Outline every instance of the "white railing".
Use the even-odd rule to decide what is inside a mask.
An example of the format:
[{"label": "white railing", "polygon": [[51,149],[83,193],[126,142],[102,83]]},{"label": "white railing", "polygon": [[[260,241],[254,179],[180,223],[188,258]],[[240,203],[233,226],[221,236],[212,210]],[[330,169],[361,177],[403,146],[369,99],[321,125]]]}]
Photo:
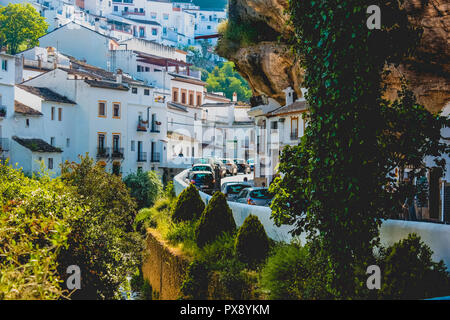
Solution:
[{"label": "white railing", "polygon": [[[408,234],[415,233],[429,246],[434,253],[432,258],[436,261],[443,260],[450,271],[450,225],[438,224],[423,222],[392,220],[384,220],[380,229],[380,238],[383,245],[387,246],[407,237]],[[263,225],[268,236],[275,240],[289,242],[292,238],[289,232],[294,227],[285,225],[277,227],[271,218],[271,209],[268,207],[255,206],[231,202],[227,202],[232,210],[235,221],[238,227],[242,225],[246,217],[251,214],[256,215]],[[174,190],[178,196],[188,185],[185,181],[188,171],[187,169],[174,177]],[[200,191],[200,196],[206,204],[210,201],[211,196]],[[299,237],[304,244],[305,242],[305,234]]]}]

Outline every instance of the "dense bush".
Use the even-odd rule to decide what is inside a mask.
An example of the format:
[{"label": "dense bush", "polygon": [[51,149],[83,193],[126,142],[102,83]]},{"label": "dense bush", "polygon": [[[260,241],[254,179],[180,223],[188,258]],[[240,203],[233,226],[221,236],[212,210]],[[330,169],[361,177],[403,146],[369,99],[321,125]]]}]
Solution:
[{"label": "dense bush", "polygon": [[125,185],[130,189],[131,196],[137,201],[138,209],[152,206],[161,194],[163,190],[163,186],[161,181],[159,177],[155,171],[149,171],[147,172],[140,172],[129,174],[124,180]]},{"label": "dense bush", "polygon": [[424,244],[416,234],[410,234],[407,238],[402,240],[387,248],[381,250],[379,265],[381,269],[382,275],[381,289],[379,293],[381,298],[394,299],[420,299],[444,296],[450,295],[450,274],[446,271],[446,267],[442,261],[438,263],[432,261],[432,252],[429,247]]},{"label": "dense bush", "polygon": [[224,233],[233,233],[236,229],[236,225],[231,210],[228,205],[224,194],[220,192],[216,192],[212,197],[201,215],[196,231],[196,241],[199,247],[203,247],[204,245],[213,241]]},{"label": "dense bush", "polygon": [[61,283],[57,270],[58,263],[57,258],[60,251],[67,243],[71,230],[69,221],[78,219],[88,213],[88,208],[81,206],[77,198],[69,188],[63,185],[60,180],[50,180],[47,175],[42,174],[39,180],[25,177],[22,172],[0,164],[0,300],[7,299],[57,299],[64,295],[65,284]]},{"label": "dense bush", "polygon": [[243,225],[239,229],[236,239],[235,244],[236,253],[239,260],[247,264],[252,268],[254,268],[266,259],[269,251],[269,240],[263,226],[259,220],[255,215],[249,215],[244,221]]},{"label": "dense bush", "polygon": [[172,216],[172,220],[176,222],[181,221],[188,221],[197,219],[203,211],[205,207],[205,205],[201,198],[197,189],[194,185],[191,184],[185,189],[181,192],[178,198],[173,211]]},{"label": "dense bush", "polygon": [[162,232],[170,223],[170,213],[174,204],[172,200],[168,198],[159,198],[151,208],[144,208],[139,211],[134,221],[134,226],[135,230],[145,235],[147,228],[159,228]]},{"label": "dense bush", "polygon": [[194,260],[189,266],[187,270],[185,279],[182,284],[181,291],[183,298],[187,299],[196,300],[207,300],[208,291],[209,271],[204,262],[199,260]]},{"label": "dense bush", "polygon": [[120,177],[106,172],[101,166],[94,164],[93,160],[87,157],[80,157],[80,163],[63,164],[61,178],[67,185],[72,187],[83,204],[90,208],[84,215],[69,224],[72,230],[68,239],[68,247],[63,249],[58,257],[60,274],[65,274],[65,269],[69,265],[77,264],[81,270],[81,285],[83,289],[76,292],[70,297],[85,299],[109,299],[116,298],[121,284],[125,282],[128,274],[133,274],[136,268],[140,266],[144,244],[142,236],[133,231],[133,224],[136,213],[136,204]]},{"label": "dense bush", "polygon": [[284,300],[291,299],[328,299],[333,297],[326,289],[326,278],[329,273],[329,267],[325,259],[319,254],[313,254],[309,246],[303,247],[296,243],[290,244],[279,244],[275,246],[264,267],[261,273],[261,282],[262,290],[267,294],[270,299],[280,299]]}]

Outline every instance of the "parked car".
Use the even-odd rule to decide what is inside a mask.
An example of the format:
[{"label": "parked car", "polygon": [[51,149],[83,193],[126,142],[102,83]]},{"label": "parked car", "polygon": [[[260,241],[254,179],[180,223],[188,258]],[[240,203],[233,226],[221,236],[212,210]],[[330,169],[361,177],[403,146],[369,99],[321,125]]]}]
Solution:
[{"label": "parked car", "polygon": [[193,174],[192,173],[200,171],[208,171],[214,174],[214,169],[212,165],[206,164],[194,164],[190,170],[189,175],[189,176]]},{"label": "parked car", "polygon": [[198,164],[206,164],[213,165],[213,159],[209,158],[193,158],[193,165]]},{"label": "parked car", "polygon": [[215,167],[218,168],[219,168],[220,175],[220,179],[221,178],[225,177],[227,173],[227,169],[224,163],[218,159],[215,159],[213,162]]},{"label": "parked car", "polygon": [[228,201],[234,201],[241,191],[246,188],[251,188],[252,186],[251,184],[243,182],[230,182],[223,185],[222,186],[222,193],[224,193]]},{"label": "parked car", "polygon": [[247,174],[251,173],[251,171],[250,167],[247,162],[243,159],[234,159],[234,161],[237,167],[238,173],[242,173]]},{"label": "parked car", "polygon": [[251,171],[254,171],[254,159],[249,159],[248,158],[247,163],[250,167]]},{"label": "parked car", "polygon": [[237,175],[237,167],[233,160],[229,158],[224,158],[226,159],[221,159],[222,163],[226,166],[227,174],[233,175]]},{"label": "parked car", "polygon": [[246,188],[242,190],[236,197],[236,202],[241,203],[245,203],[251,205],[264,206],[268,206],[271,202],[273,198],[273,195],[269,193],[268,188],[256,187],[252,187],[250,188]]},{"label": "parked car", "polygon": [[214,192],[215,190],[215,181],[213,173],[209,171],[198,171],[194,172],[190,175],[189,182],[195,185],[199,190],[210,194]]}]

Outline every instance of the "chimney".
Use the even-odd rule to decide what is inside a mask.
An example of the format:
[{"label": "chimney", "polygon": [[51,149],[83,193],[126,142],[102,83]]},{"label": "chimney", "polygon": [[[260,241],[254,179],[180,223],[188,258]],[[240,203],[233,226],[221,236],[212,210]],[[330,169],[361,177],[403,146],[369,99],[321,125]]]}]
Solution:
[{"label": "chimney", "polygon": [[122,71],[121,69],[117,69],[116,74],[116,83],[122,83]]},{"label": "chimney", "polygon": [[305,88],[301,88],[302,95],[301,100],[303,101],[307,100],[305,98],[305,94],[306,94],[308,90]]},{"label": "chimney", "polygon": [[294,90],[290,87],[286,88],[288,89],[283,90],[285,93],[286,97],[285,102],[286,100],[286,106],[287,106],[291,105],[294,101]]},{"label": "chimney", "polygon": [[237,98],[237,93],[235,92],[233,93],[233,97],[232,101],[236,103],[238,101]]}]

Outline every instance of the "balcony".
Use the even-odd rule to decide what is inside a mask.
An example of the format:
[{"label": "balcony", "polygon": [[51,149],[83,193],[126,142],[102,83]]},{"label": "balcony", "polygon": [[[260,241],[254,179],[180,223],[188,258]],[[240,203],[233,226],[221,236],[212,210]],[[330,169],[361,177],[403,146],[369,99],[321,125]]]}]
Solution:
[{"label": "balcony", "polygon": [[0,105],[0,120],[1,120],[6,117],[7,113],[7,111],[6,106],[4,106]]},{"label": "balcony", "polygon": [[152,153],[151,158],[151,162],[154,163],[159,163],[161,162],[160,153]]},{"label": "balcony", "polygon": [[147,132],[147,127],[148,121],[138,120],[137,131],[140,132]]},{"label": "balcony", "polygon": [[151,132],[156,133],[160,133],[160,128],[161,122],[155,121],[153,123],[152,121]]},{"label": "balcony", "polygon": [[112,159],[123,159],[124,157],[124,148],[113,148],[113,150],[111,156]]},{"label": "balcony", "polygon": [[0,153],[9,151],[9,139],[7,138],[0,138]]},{"label": "balcony", "polygon": [[100,159],[105,159],[109,158],[110,154],[110,148],[100,147],[98,148],[97,149],[97,158]]},{"label": "balcony", "polygon": [[293,140],[298,140],[299,138],[298,134],[298,130],[294,130],[296,131],[292,131],[290,135],[290,139]]},{"label": "balcony", "polygon": [[138,152],[138,155],[137,162],[147,162],[147,153],[145,152]]}]

